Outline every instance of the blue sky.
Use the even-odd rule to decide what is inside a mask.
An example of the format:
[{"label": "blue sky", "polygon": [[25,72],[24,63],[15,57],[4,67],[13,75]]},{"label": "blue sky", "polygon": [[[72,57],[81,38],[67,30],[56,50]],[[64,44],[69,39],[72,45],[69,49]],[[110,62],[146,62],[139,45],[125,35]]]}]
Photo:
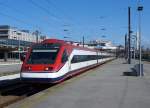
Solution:
[{"label": "blue sky", "polygon": [[[138,14],[136,10],[137,6],[137,0],[0,0],[0,24],[6,24],[17,27],[21,29],[27,29],[32,31],[36,30],[40,30],[44,34],[49,36],[49,38],[56,38],[63,39],[64,35],[71,38],[67,40],[71,40],[80,41],[82,38],[82,36],[85,36],[85,40],[87,41],[95,39],[105,39],[110,40],[114,43],[119,44],[124,44],[124,36],[127,31],[128,24],[127,17],[128,19],[127,12],[128,6],[131,6],[131,21],[132,31],[136,32],[137,28],[137,21],[138,23],[137,16]],[[150,32],[149,28],[150,28],[149,22],[150,16],[149,12],[150,8],[149,3],[150,5],[150,0],[141,0],[142,5],[144,6],[144,10],[142,13],[142,36],[143,44],[150,47],[150,37],[149,39]],[[67,29],[69,31],[63,31]]]}]

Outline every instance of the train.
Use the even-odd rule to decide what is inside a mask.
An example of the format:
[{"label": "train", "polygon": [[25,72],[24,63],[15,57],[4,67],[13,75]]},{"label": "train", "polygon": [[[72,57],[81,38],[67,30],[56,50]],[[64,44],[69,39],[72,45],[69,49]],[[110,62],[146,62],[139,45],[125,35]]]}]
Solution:
[{"label": "train", "polygon": [[37,83],[58,83],[63,81],[67,78],[71,76],[73,76],[92,68],[97,66],[109,60],[112,60],[114,57],[114,55],[109,53],[100,52],[100,51],[84,47],[82,47],[79,45],[74,45],[71,43],[67,42],[63,40],[55,39],[47,39],[39,43],[35,44],[30,48],[25,57],[21,57],[23,62],[21,69],[20,76],[21,80],[26,82]]}]

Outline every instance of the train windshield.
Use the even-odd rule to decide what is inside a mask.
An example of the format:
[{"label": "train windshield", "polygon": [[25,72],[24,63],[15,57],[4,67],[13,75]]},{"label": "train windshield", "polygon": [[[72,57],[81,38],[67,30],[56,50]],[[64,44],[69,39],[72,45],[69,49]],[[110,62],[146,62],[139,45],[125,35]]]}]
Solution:
[{"label": "train windshield", "polygon": [[51,43],[47,44],[38,44],[33,46],[32,49],[30,56],[27,61],[27,64],[54,64],[56,57],[60,48],[60,44],[54,43]]}]

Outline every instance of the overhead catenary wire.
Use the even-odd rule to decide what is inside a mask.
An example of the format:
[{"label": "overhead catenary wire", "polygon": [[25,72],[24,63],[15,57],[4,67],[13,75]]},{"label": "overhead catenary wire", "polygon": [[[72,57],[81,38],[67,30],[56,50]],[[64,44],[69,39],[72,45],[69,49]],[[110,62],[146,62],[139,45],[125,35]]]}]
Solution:
[{"label": "overhead catenary wire", "polygon": [[[31,6],[34,6],[38,8],[44,12],[48,14],[48,18],[47,21],[41,21],[43,20],[47,20],[45,19],[40,20],[42,19],[39,18],[35,20],[39,20],[46,24],[47,24],[51,25],[51,21],[54,20],[60,23],[58,24],[60,25],[64,25],[69,23],[65,23],[62,19],[64,19],[59,17],[61,16],[56,16],[56,15],[50,12],[50,10],[48,10],[48,7],[45,7],[42,5],[44,2],[42,4],[37,1],[31,0],[26,0],[31,4],[33,5]],[[0,12],[1,15],[10,19],[26,25],[30,27],[36,28],[41,26],[37,25],[39,24],[35,24],[29,20],[29,22],[28,19],[29,17],[29,19],[32,17],[34,18],[37,17],[33,14],[29,15],[29,16],[28,18],[27,19],[23,19],[17,16],[11,15],[10,15],[6,12]],[[4,8],[8,9],[12,11],[14,11],[14,12],[19,14],[19,16],[28,16],[28,15],[28,14],[21,10],[16,8],[17,7],[10,6],[4,2],[5,3],[1,3],[0,1],[0,6]],[[48,20],[49,18],[53,18],[52,20]],[[51,3],[50,1],[49,3]]]},{"label": "overhead catenary wire", "polygon": [[[61,17],[65,17],[65,18],[63,26],[62,24],[63,30],[66,29],[66,26],[68,30],[69,29],[69,31],[73,32],[73,27],[74,23],[73,25],[72,20],[73,20],[70,15],[69,17],[68,14],[67,15],[64,11],[63,12],[61,8],[56,5],[56,1],[55,3],[54,0],[45,0],[47,3],[50,9],[51,8],[53,7],[56,11],[57,10],[58,13],[59,11],[59,15],[63,16]],[[63,7],[63,9],[64,9],[64,8]],[[65,27],[65,28],[64,29],[64,27]],[[69,27],[70,28],[68,28],[68,27]]]},{"label": "overhead catenary wire", "polygon": [[[57,16],[54,14],[50,12],[48,8],[46,8],[46,5],[44,8],[41,3],[40,5],[39,2],[35,2],[34,0],[28,0],[31,4],[32,2],[32,6],[33,5],[41,10],[49,15],[50,15],[51,18],[55,18],[55,20],[59,21],[61,25],[67,25],[65,24],[69,25],[71,24],[68,24],[68,22],[62,20],[63,18],[59,16]],[[48,6],[49,6],[49,9],[51,4],[49,3],[52,3],[50,1],[46,0],[47,1],[49,2],[46,3],[50,4]],[[54,7],[54,6],[53,5],[53,7]],[[55,8],[56,10],[56,7]],[[49,23],[49,20],[48,21]]]},{"label": "overhead catenary wire", "polygon": [[[9,14],[1,13],[0,14],[2,15],[9,18],[9,19],[14,20],[23,24],[24,24],[28,25],[32,27],[33,25],[33,28],[36,28],[40,26],[36,24],[31,24],[31,22],[23,21],[25,20],[20,20],[20,19],[13,16],[7,15]],[[8,5],[2,2],[0,2],[0,6],[6,8],[10,9],[10,10],[15,12],[16,13],[17,13],[22,16],[27,16],[27,14],[20,10],[16,8],[12,7],[11,7]],[[51,25],[51,23],[47,21],[46,22],[43,18],[43,20],[38,18],[38,21],[40,21],[46,24]],[[28,15],[30,19],[32,17],[35,18],[37,17],[35,16],[31,14],[32,15]]]},{"label": "overhead catenary wire", "polygon": [[23,24],[29,25],[33,27],[33,26],[37,26],[35,25],[31,25],[29,22],[29,24],[26,22],[17,18],[13,16],[8,15],[4,13],[0,12],[1,15],[13,20],[14,20]]},{"label": "overhead catenary wire", "polygon": [[13,10],[18,13],[22,14],[22,12],[18,9],[11,7],[6,4],[2,2],[0,2],[0,6],[2,6],[6,8],[6,7],[12,10]]},{"label": "overhead catenary wire", "polygon": [[59,12],[61,14],[68,17],[68,15],[67,15],[62,11],[59,10],[62,10],[60,8],[58,9],[58,7],[50,0],[45,0],[47,3],[50,9],[51,8],[53,7],[54,9],[59,11]]},{"label": "overhead catenary wire", "polygon": [[28,0],[31,4],[38,8],[46,13],[51,17],[49,18],[52,18],[58,21],[63,22],[60,20],[61,18],[52,13],[46,8],[40,5],[38,4],[40,3],[35,2],[32,0]]},{"label": "overhead catenary wire", "polygon": [[[53,2],[51,0],[45,0],[49,7],[50,8],[52,9],[52,7],[59,12],[59,16],[60,14],[66,17],[66,19],[71,19],[70,16],[68,16],[67,14],[62,11],[63,10],[57,7],[57,5]],[[65,23],[64,25],[66,25],[67,22],[67,25],[72,25],[70,23],[69,20]],[[60,10],[61,10],[61,11]],[[65,21],[66,21],[66,20]]]},{"label": "overhead catenary wire", "polygon": [[[6,12],[4,13],[0,12],[1,15],[8,18],[12,20],[14,20],[18,22],[29,26],[30,27],[37,28],[37,24],[31,24],[31,22],[25,21],[16,17],[6,14]],[[4,2],[0,2],[0,6],[2,6],[2,7],[10,9],[10,10],[15,12],[18,13],[20,14],[18,15],[26,16],[23,12],[16,8],[12,7],[11,7],[5,3]],[[32,17],[33,17],[33,16],[32,15]]]},{"label": "overhead catenary wire", "polygon": [[[11,9],[11,10],[16,12],[17,13],[18,13],[22,16],[26,16],[24,12],[20,10],[13,7],[11,7],[5,3],[1,2],[0,1],[0,6],[4,7],[5,8]],[[35,3],[33,4],[39,7],[37,8],[40,8],[41,10],[41,8],[47,12],[48,14],[49,12],[49,15],[53,16],[54,19],[58,21],[58,19],[55,15],[51,15],[53,14],[51,13],[47,10],[45,9],[47,8],[44,8],[33,1],[29,0],[30,2]],[[26,21],[20,20],[18,19],[20,18],[13,17],[9,15],[2,13],[5,17],[9,17],[9,18],[13,19],[22,23]],[[37,19],[43,22],[44,23],[45,22],[45,24],[47,24],[51,25],[52,24],[48,21],[44,21],[46,19],[43,20],[39,19]],[[35,16],[31,14],[31,15],[28,16],[35,18],[37,16]],[[31,26],[31,21],[30,24]],[[29,24],[29,23],[28,22],[28,24]],[[37,24],[36,23],[36,25],[37,25]]]},{"label": "overhead catenary wire", "polygon": [[57,9],[56,6],[53,2],[49,0],[45,0],[47,3],[56,9]]}]

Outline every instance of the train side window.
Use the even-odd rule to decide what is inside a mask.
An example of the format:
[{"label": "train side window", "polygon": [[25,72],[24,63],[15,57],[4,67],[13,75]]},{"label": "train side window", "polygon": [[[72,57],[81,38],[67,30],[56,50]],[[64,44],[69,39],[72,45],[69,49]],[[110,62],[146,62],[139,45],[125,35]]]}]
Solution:
[{"label": "train side window", "polygon": [[74,55],[71,61],[71,63],[75,63],[82,62],[86,61],[95,60],[97,59],[97,55]]},{"label": "train side window", "polygon": [[62,56],[62,61],[61,59],[62,63],[65,63],[68,59],[68,55],[66,50],[65,50]]},{"label": "train side window", "polygon": [[71,61],[71,63],[76,63],[77,61],[77,55],[74,55]]}]

